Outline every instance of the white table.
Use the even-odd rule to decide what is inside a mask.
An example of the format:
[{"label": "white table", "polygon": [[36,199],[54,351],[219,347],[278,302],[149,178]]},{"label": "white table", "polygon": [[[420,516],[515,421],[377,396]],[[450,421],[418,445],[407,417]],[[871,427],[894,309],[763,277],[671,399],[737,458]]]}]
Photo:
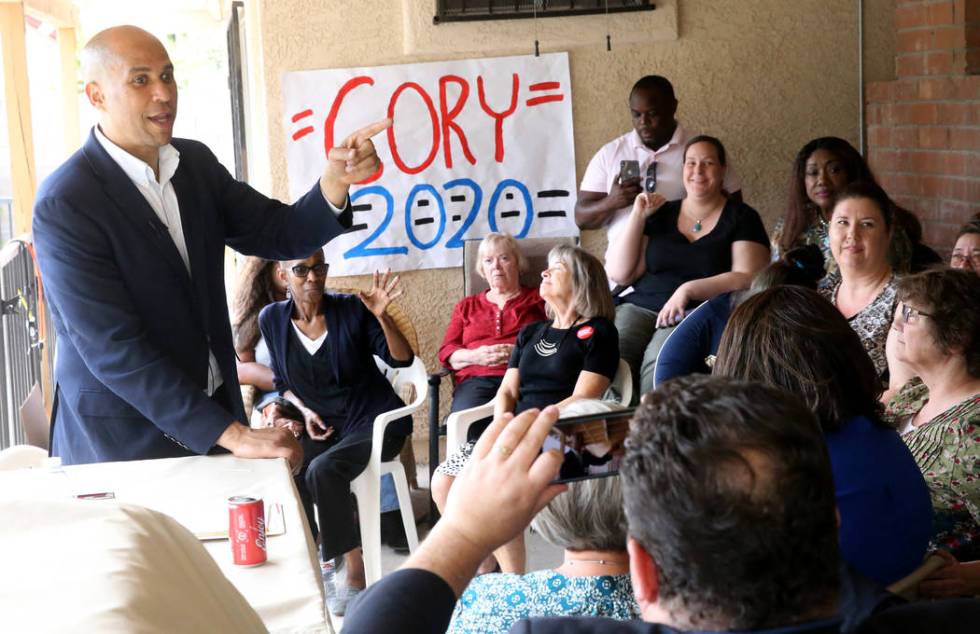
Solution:
[{"label": "white table", "polygon": [[[226,576],[255,610],[271,632],[332,632],[325,610],[319,567],[313,541],[287,464],[284,459],[248,460],[225,455],[110,463],[0,472],[0,499],[66,498],[81,494],[112,492],[116,501],[141,505],[170,515],[194,533],[227,527],[227,498],[236,495],[259,497],[267,503],[280,503],[283,510],[285,533],[267,539],[268,562],[255,568],[234,566],[228,540],[203,542],[206,549]],[[103,503],[99,500],[90,500],[91,505]]]}]

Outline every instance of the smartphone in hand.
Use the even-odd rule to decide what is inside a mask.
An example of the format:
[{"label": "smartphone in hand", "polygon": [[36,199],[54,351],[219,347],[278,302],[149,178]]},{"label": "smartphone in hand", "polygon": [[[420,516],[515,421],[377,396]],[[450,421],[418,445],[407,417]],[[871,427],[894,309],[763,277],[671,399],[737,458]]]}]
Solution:
[{"label": "smartphone in hand", "polygon": [[631,180],[639,179],[640,175],[639,162],[636,160],[621,160],[620,167],[619,181],[621,184]]},{"label": "smartphone in hand", "polygon": [[555,449],[561,452],[564,458],[556,483],[566,482],[617,475],[625,450],[625,441],[635,407],[616,411],[572,417],[558,420],[544,441],[543,450]]}]

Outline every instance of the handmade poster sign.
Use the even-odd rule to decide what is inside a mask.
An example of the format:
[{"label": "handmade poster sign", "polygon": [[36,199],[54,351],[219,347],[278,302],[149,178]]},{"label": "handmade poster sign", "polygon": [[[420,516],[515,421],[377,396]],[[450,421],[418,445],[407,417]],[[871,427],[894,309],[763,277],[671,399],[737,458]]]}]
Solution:
[{"label": "handmade poster sign", "polygon": [[573,213],[576,185],[570,87],[567,53],[526,56],[362,68],[288,72],[283,79],[289,188],[292,200],[305,193],[322,173],[327,149],[341,143],[345,134],[387,116],[394,119],[393,127],[373,139],[383,166],[375,175],[350,188],[355,223],[349,232],[331,242],[326,252],[331,275],[362,274],[385,268],[396,270],[461,266],[463,239],[479,239],[490,231],[506,231],[518,238],[578,235]]}]

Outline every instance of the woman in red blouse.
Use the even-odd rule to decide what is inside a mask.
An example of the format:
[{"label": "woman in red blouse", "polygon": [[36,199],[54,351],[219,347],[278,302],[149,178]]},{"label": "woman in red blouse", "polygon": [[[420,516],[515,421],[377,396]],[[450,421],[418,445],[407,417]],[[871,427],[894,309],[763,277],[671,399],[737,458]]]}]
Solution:
[{"label": "woman in red blouse", "polygon": [[[520,287],[519,273],[527,267],[517,240],[508,234],[490,233],[483,240],[478,249],[477,272],[489,282],[490,290],[465,297],[456,305],[438,356],[441,363],[453,370],[455,384],[451,411],[455,412],[484,404],[492,400],[496,394],[506,370],[518,332],[524,325],[545,319],[544,304],[536,288]],[[475,426],[470,431],[478,435],[484,426]]]}]

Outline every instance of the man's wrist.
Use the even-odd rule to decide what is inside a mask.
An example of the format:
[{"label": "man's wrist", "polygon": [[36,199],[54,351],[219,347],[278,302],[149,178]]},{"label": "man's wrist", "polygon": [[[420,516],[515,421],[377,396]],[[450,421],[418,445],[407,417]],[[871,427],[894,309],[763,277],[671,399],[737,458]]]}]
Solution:
[{"label": "man's wrist", "polygon": [[341,211],[346,207],[349,189],[349,185],[328,177],[324,176],[320,180],[320,190],[326,202],[336,211]]},{"label": "man's wrist", "polygon": [[238,421],[233,421],[222,433],[219,437],[216,444],[232,452],[240,445],[242,437],[246,433],[247,429],[243,424]]},{"label": "man's wrist", "polygon": [[456,596],[460,596],[473,577],[481,561],[493,550],[489,547],[480,545],[456,527],[452,526],[443,519],[435,526],[427,539],[423,541],[417,553],[406,562],[405,567],[425,569],[438,575],[452,588]]}]

